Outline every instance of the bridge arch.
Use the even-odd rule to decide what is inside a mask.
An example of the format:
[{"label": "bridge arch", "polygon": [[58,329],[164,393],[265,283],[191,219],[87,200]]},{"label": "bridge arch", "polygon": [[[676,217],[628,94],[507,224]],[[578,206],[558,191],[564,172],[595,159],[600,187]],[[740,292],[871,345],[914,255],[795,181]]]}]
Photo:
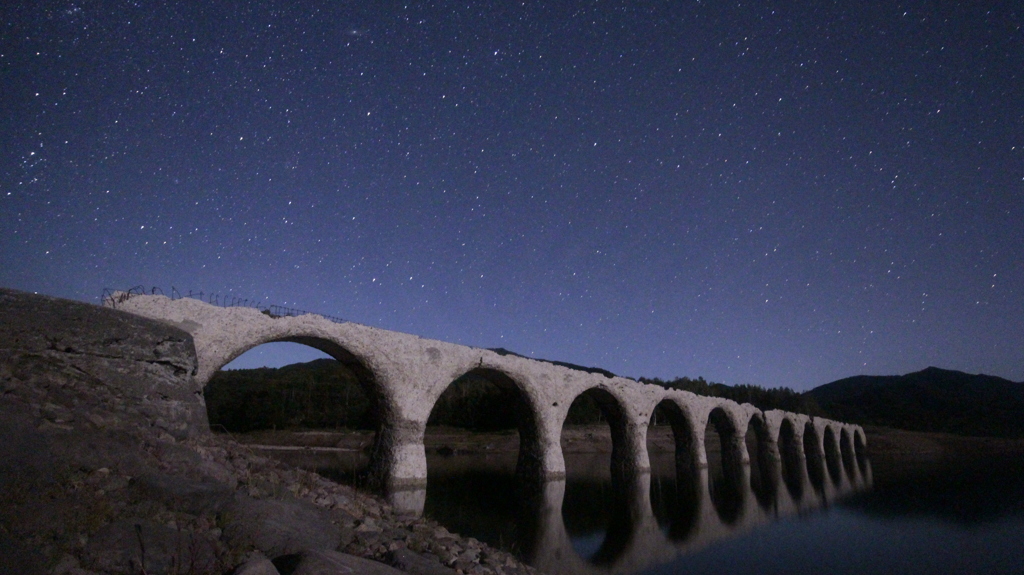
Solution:
[{"label": "bridge arch", "polygon": [[671,428],[674,444],[676,471],[677,476],[691,474],[697,469],[701,467],[700,454],[700,447],[698,443],[697,422],[690,406],[680,399],[674,396],[666,396],[659,401],[651,411],[651,416],[650,424],[654,423],[655,413],[667,420]]},{"label": "bridge arch", "polygon": [[367,391],[383,395],[386,391],[379,385],[377,377],[367,357],[351,350],[344,342],[332,337],[311,333],[284,333],[280,334],[265,334],[249,339],[243,339],[223,349],[221,353],[207,355],[206,366],[197,375],[197,383],[201,385],[208,383],[213,374],[244,353],[264,344],[286,342],[304,345],[318,350],[330,356],[354,372],[360,380],[368,386]]},{"label": "bridge arch", "polygon": [[[441,400],[450,392],[456,391],[456,387],[469,382],[484,380],[497,391],[503,408],[511,407],[512,413],[508,414],[519,435],[519,449],[517,459],[517,475],[535,482],[544,478],[540,475],[543,468],[544,450],[540,441],[542,430],[538,408],[529,392],[530,386],[522,380],[522,376],[511,371],[492,367],[472,366],[463,373],[455,377],[445,385],[434,386],[425,402],[431,406],[430,415],[434,416]],[[478,417],[488,414],[474,414]],[[471,408],[473,406],[454,406]],[[430,423],[429,417],[425,425]]]},{"label": "bridge arch", "polygon": [[316,349],[330,356],[354,374],[370,406],[370,418],[373,423],[374,438],[369,456],[368,483],[380,487],[383,473],[391,467],[389,443],[389,423],[396,420],[396,404],[392,388],[384,383],[369,358],[365,354],[354,351],[344,340],[311,331],[287,330],[282,333],[263,333],[247,338],[244,333],[233,341],[217,347],[215,352],[205,355],[205,366],[197,374],[197,384],[205,386],[218,371],[245,352],[266,344],[286,342],[299,344]]},{"label": "bridge arch", "polygon": [[[614,388],[600,384],[591,384],[579,390],[566,402],[561,428],[563,435],[573,403],[591,400],[597,407],[609,426],[612,444],[612,451],[610,461],[610,468],[613,481],[625,478],[629,475],[638,472],[640,455],[637,443],[640,443],[635,429],[630,429],[630,420],[625,398],[619,396]],[[643,455],[646,456],[646,446],[643,445]],[[646,466],[649,470],[649,461]]]}]

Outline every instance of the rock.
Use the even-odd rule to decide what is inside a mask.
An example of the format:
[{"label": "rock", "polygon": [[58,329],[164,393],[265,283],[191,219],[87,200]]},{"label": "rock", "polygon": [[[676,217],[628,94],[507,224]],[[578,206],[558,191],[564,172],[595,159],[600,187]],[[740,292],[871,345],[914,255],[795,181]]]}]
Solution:
[{"label": "rock", "polygon": [[248,560],[233,571],[233,575],[281,575],[272,562],[264,556],[260,556]]},{"label": "rock", "polygon": [[73,569],[77,569],[80,568],[80,563],[77,558],[68,554],[64,554],[50,570],[51,575],[65,575]]},{"label": "rock", "polygon": [[44,559],[40,554],[31,549],[27,549],[12,539],[8,537],[4,530],[0,529],[0,575],[42,575],[45,571],[43,567]]},{"label": "rock", "polygon": [[403,572],[382,563],[334,551],[318,550],[306,550],[296,555],[280,557],[274,560],[274,564],[278,567],[281,575],[338,575],[354,573],[362,575],[404,575]]},{"label": "rock", "polygon": [[330,512],[302,500],[255,500],[245,496],[236,496],[235,500],[222,511],[222,520],[226,525],[223,533],[233,546],[252,545],[270,557],[292,554],[308,548],[336,549],[341,542],[341,529],[331,521]]},{"label": "rock", "polygon": [[215,545],[208,538],[186,531],[180,531],[149,521],[130,522],[121,520],[104,526],[88,541],[82,556],[85,567],[106,573],[118,575],[135,575],[142,572],[152,575],[182,572],[213,572],[218,565]]},{"label": "rock", "polygon": [[7,490],[8,483],[26,485],[52,482],[53,459],[44,436],[35,429],[35,422],[29,414],[11,405],[0,404],[0,435],[3,439],[0,443],[0,488]]},{"label": "rock", "polygon": [[149,499],[159,501],[172,510],[196,515],[219,512],[233,501],[233,491],[225,484],[213,481],[195,481],[175,475],[147,474],[132,480],[131,487],[134,496],[141,499]]},{"label": "rock", "polygon": [[[200,390],[194,379],[198,364],[191,334],[167,324],[120,311],[83,303],[0,288],[0,325],[0,353],[6,355],[4,362],[12,365],[10,374],[22,384],[29,383],[36,387],[57,387],[70,385],[92,394],[104,394],[131,404],[150,424],[162,422],[166,432],[179,439],[197,433],[207,433],[208,421]],[[41,414],[60,419],[89,419],[74,406],[48,399],[40,404]],[[91,385],[75,386],[84,379]],[[78,375],[69,380],[68,374]]]},{"label": "rock", "polygon": [[479,549],[467,549],[462,552],[458,557],[458,561],[467,562],[479,562],[480,557],[480,553]]},{"label": "rock", "polygon": [[389,564],[401,570],[414,575],[455,575],[455,571],[442,565],[436,558],[430,558],[416,553],[406,548],[397,549],[389,553],[387,558]]},{"label": "rock", "polygon": [[355,529],[355,531],[360,533],[369,532],[380,532],[381,529],[372,518],[367,518],[358,525]]}]

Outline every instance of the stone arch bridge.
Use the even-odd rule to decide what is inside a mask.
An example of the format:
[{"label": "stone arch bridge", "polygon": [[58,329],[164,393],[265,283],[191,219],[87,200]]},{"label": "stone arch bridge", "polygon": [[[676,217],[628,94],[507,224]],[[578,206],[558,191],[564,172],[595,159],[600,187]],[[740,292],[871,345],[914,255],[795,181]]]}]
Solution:
[{"label": "stone arch bridge", "polygon": [[269,342],[296,342],[321,350],[352,369],[378,407],[379,420],[370,466],[379,487],[390,493],[423,491],[428,472],[423,441],[426,422],[436,401],[452,381],[471,372],[517,393],[520,440],[518,472],[543,481],[565,479],[565,464],[560,444],[562,426],[574,399],[585,391],[598,400],[612,428],[612,475],[632,478],[650,471],[646,437],[652,413],[661,404],[669,415],[676,441],[677,458],[696,472],[709,466],[704,437],[709,421],[722,436],[722,461],[739,469],[751,460],[744,439],[751,425],[758,435],[758,461],[776,462],[785,474],[800,476],[794,481],[815,480],[826,490],[839,493],[864,482],[870,473],[864,458],[866,438],[861,426],[777,410],[763,411],[751,405],[640,383],[634,380],[573,369],[534,359],[444,342],[353,323],[339,323],[314,315],[275,317],[247,307],[217,307],[192,298],[173,299],[156,295],[132,295],[118,291],[104,305],[178,326],[193,335],[198,361],[194,392],[198,395],[214,373],[247,350]]}]

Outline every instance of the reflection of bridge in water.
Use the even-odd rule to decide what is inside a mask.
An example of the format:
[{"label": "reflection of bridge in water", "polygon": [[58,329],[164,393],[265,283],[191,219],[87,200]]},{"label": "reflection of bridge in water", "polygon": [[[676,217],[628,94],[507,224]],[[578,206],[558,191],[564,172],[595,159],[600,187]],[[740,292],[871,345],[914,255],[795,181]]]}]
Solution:
[{"label": "reflection of bridge in water", "polygon": [[[743,466],[736,477],[711,480],[707,469],[696,470],[676,484],[677,505],[669,517],[662,517],[668,524],[660,523],[651,506],[650,474],[637,475],[625,482],[616,481],[616,499],[605,539],[596,553],[590,558],[583,558],[574,549],[562,517],[562,503],[566,485],[564,481],[548,482],[532,500],[528,510],[535,522],[529,540],[521,541],[526,561],[542,571],[552,573],[599,574],[634,573],[671,561],[678,556],[698,551],[716,542],[741,535],[757,527],[788,516],[805,513],[824,506],[843,496],[867,488],[870,484],[870,465],[864,462],[863,474],[859,464],[837,482],[826,476],[817,486],[804,466],[796,483],[784,481],[779,465],[764,471],[771,484],[759,494],[751,486],[750,466]],[[716,488],[732,493],[715,493]]]},{"label": "reflection of bridge in water", "polygon": [[[565,504],[566,492],[576,480],[591,486],[609,481],[608,476],[591,476],[592,467],[581,476],[529,486],[521,482],[515,496],[519,503],[514,532],[515,549],[527,562],[545,572],[601,575],[637,573],[671,561],[680,556],[697,552],[719,541],[737,537],[781,518],[810,513],[871,485],[871,469],[868,460],[838,461],[833,467],[839,473],[833,478],[827,463],[819,458],[817,470],[803,462],[790,470],[781,458],[758,462],[729,469],[721,465],[692,469],[683,462],[670,472],[661,464],[658,472],[611,478],[610,500],[605,500],[591,488],[586,510],[577,509],[579,494],[574,503]],[[575,533],[567,526],[566,515],[592,514],[603,505],[608,513],[600,548],[583,557],[573,543]],[[406,492],[410,500],[422,501],[428,496],[425,490]],[[459,517],[468,511],[455,508],[450,512]],[[488,507],[480,507],[475,513],[488,514]],[[495,488],[499,484],[507,490],[507,483],[494,482]]]},{"label": "reflection of bridge in water", "polygon": [[[199,363],[193,390],[199,395],[213,373],[249,349],[265,343],[283,341],[305,344],[331,355],[356,376],[379,414],[370,463],[371,474],[397,507],[412,511],[423,510],[427,472],[423,441],[426,422],[436,401],[452,382],[467,374],[486,379],[515,398],[510,407],[517,415],[520,443],[517,471],[528,484],[543,485],[533,506],[538,510],[537,542],[530,554],[541,567],[561,556],[572,556],[560,514],[566,467],[560,443],[563,424],[574,399],[585,393],[597,401],[610,426],[612,439],[611,472],[625,497],[622,517],[629,527],[616,527],[606,544],[623,547],[621,553],[599,553],[598,563],[607,563],[605,570],[626,572],[677,553],[681,547],[697,546],[776,517],[816,507],[871,481],[865,457],[866,437],[859,426],[777,410],[763,411],[751,405],[644,384],[625,378],[568,368],[548,362],[438,341],[352,323],[337,323],[319,316],[275,317],[251,308],[222,308],[189,298],[174,300],[161,296],[115,293],[104,304],[129,312],[170,323],[192,334]],[[699,512],[690,536],[678,544],[654,536],[660,532],[650,510],[649,487],[651,466],[647,448],[647,430],[656,407],[670,423],[676,445],[677,477],[684,479]],[[720,456],[712,452],[711,480],[704,432],[711,426],[721,439]],[[749,452],[745,439],[750,429],[756,438],[754,453]],[[716,514],[708,501],[719,502]]]}]

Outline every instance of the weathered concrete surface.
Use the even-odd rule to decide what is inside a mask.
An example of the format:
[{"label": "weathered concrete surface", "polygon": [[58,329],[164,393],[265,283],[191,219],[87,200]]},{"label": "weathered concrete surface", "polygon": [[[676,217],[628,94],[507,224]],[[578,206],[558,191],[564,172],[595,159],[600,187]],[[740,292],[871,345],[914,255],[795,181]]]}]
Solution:
[{"label": "weathered concrete surface", "polygon": [[[252,453],[248,448],[209,433],[191,335],[167,324],[98,306],[0,289],[0,477],[0,574],[89,575],[93,573],[226,573],[245,564],[254,572],[270,571],[263,558],[290,551],[337,552],[375,559],[382,568],[390,553],[405,546],[428,550],[441,527],[431,521],[400,515],[377,498]],[[490,549],[488,558],[462,565],[465,573],[532,573],[507,553]],[[479,549],[479,543],[449,534],[447,548],[465,550]]]},{"label": "weathered concrete surface", "polygon": [[[274,341],[298,342],[322,350],[360,373],[365,387],[380,408],[381,418],[370,463],[383,487],[415,505],[419,500],[414,494],[426,485],[426,466],[423,437],[427,419],[437,399],[455,379],[472,371],[514,386],[526,408],[520,428],[519,472],[543,482],[565,478],[565,466],[559,439],[572,400],[586,391],[594,394],[609,416],[613,441],[612,458],[613,473],[626,478],[650,471],[645,435],[655,406],[667,402],[681,457],[690,461],[694,470],[708,466],[704,437],[709,421],[724,440],[723,458],[736,467],[750,462],[743,439],[753,419],[764,435],[769,459],[782,460],[777,444],[783,421],[789,421],[798,444],[789,468],[802,461],[804,429],[814,430],[811,477],[817,478],[818,462],[825,459],[824,431],[829,430],[836,437],[865,438],[859,426],[784,412],[763,413],[753,406],[640,383],[630,379],[586,372],[513,355],[500,355],[494,352],[351,323],[336,323],[313,314],[296,317],[272,317],[252,308],[222,308],[189,298],[173,300],[163,296],[119,294],[106,305],[173,325],[192,334],[198,357],[197,382],[203,386],[218,369],[251,348]],[[857,442],[851,440],[842,446],[828,446],[849,452],[847,467],[856,457]]]}]

